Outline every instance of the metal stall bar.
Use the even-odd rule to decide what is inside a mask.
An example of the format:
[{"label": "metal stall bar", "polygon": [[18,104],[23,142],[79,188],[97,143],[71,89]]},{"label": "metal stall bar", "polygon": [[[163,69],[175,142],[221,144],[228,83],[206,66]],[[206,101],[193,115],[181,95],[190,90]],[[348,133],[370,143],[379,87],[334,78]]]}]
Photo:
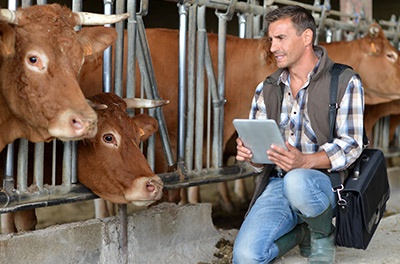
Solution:
[{"label": "metal stall bar", "polygon": [[177,171],[170,173],[165,173],[157,174],[163,181],[165,190],[198,186],[206,184],[216,183],[228,181],[259,175],[255,173],[253,168],[249,166],[228,166],[230,167],[218,168],[212,168],[200,170],[196,170],[182,174],[182,172]]},{"label": "metal stall bar", "polygon": [[[137,34],[137,41],[142,44],[136,46],[141,48],[140,54],[144,54],[143,58],[145,67],[141,69],[139,65],[139,67],[141,74],[141,86],[140,95],[143,99],[144,91],[149,98],[154,98],[153,91],[152,92],[153,86],[152,84],[156,82],[154,74],[152,74],[153,68],[148,66],[151,62],[150,53],[148,47],[144,25],[142,17],[147,15],[148,13],[149,4],[148,0],[142,0],[140,3],[140,12],[136,13],[137,21],[139,25],[138,29],[142,30],[143,29],[142,33]],[[153,171],[155,167],[155,135],[151,135],[147,140],[147,160]],[[153,117],[156,117],[155,113],[152,109],[148,109],[148,114]],[[140,39],[141,36],[144,36],[144,38]],[[141,109],[141,113],[143,113],[143,109]],[[139,56],[138,58],[138,64],[139,62]],[[142,47],[147,47],[143,49]]]},{"label": "metal stall bar", "polygon": [[[188,9],[188,5],[184,4],[178,4],[179,14],[179,64],[179,68],[178,107],[178,129],[177,156],[177,164],[183,163],[185,155],[185,143],[183,139],[185,138],[185,130],[186,124],[185,119],[186,107],[186,55],[187,39]],[[182,165],[178,165],[179,168]]]},{"label": "metal stall bar", "polygon": [[[115,56],[114,63],[115,61],[114,70],[114,91],[118,96],[123,97],[123,72],[124,40],[124,25],[125,21],[122,21],[115,24],[115,28],[117,32],[118,37],[115,43],[115,48],[114,50]],[[126,0],[116,0],[116,14],[121,14],[125,13]]]},{"label": "metal stall bar", "polygon": [[17,190],[21,192],[27,192],[28,190],[28,180],[27,182],[28,176],[28,140],[24,139],[20,139],[19,142],[18,156],[17,167]]},{"label": "metal stall bar", "polygon": [[[195,4],[204,5],[208,7],[221,10],[227,10],[231,1],[223,0],[165,0],[165,1],[181,3],[185,1],[186,2],[192,4],[197,3]],[[265,9],[264,7],[259,5],[249,4],[245,2],[238,2],[234,8],[234,12],[241,13],[251,13],[255,15],[264,15]],[[294,1],[286,0],[270,0],[265,3],[265,7],[271,6],[273,4],[299,5],[309,10],[318,12],[322,12],[323,7],[306,4]],[[337,27],[347,31],[355,31],[358,26],[346,22],[335,20],[330,18],[326,18],[325,23],[326,27],[327,26]],[[331,16],[346,17],[352,19],[358,19],[360,16],[353,14],[349,14],[333,10],[329,10],[329,15]],[[360,30],[364,32],[369,29],[366,25],[360,26]],[[320,18],[316,17],[316,22],[319,23],[320,22]]]},{"label": "metal stall bar", "polygon": [[[103,92],[111,92],[112,90],[112,60],[112,48],[110,45],[103,53]],[[104,0],[104,15],[108,15],[112,14],[113,0]],[[111,27],[110,23],[105,25],[105,27]]]},{"label": "metal stall bar", "polygon": [[203,5],[198,7],[197,23],[198,27],[197,36],[197,60],[196,93],[196,106],[195,125],[195,129],[198,133],[195,133],[195,151],[194,160],[195,158],[194,167],[195,170],[201,170],[203,166],[203,141],[204,121],[204,92],[205,76],[204,72],[205,66],[205,61],[204,57],[205,51],[206,31],[205,22],[206,6]]},{"label": "metal stall bar", "polygon": [[137,32],[136,9],[137,4],[135,0],[128,0],[127,6],[127,10],[130,14],[127,23],[127,79],[126,96],[129,98],[135,98],[135,94],[136,88],[135,90],[136,74],[136,40]]},{"label": "metal stall bar", "polygon": [[328,13],[330,9],[330,2],[329,0],[325,0],[324,3],[321,13],[320,18],[316,32],[315,43],[313,44],[318,44],[319,39],[321,34],[323,31],[325,27],[325,22],[328,15]]},{"label": "metal stall bar", "polygon": [[[146,95],[149,99],[161,99],[161,97],[159,96],[154,74],[153,66],[151,61],[150,52],[148,47],[144,24],[142,19],[142,15],[137,15],[138,32],[137,45],[137,56],[139,67],[142,77],[142,83],[148,84],[144,86]],[[161,108],[156,108],[155,111],[156,115],[159,125],[159,130],[162,144],[164,148],[164,152],[166,156],[167,165],[171,166],[174,164],[172,152],[170,146],[169,138],[163,113]]]},{"label": "metal stall bar", "polygon": [[384,31],[387,38],[392,39],[392,45],[398,49],[399,49],[400,27],[400,15],[399,18],[396,22],[396,16],[394,15],[392,15],[390,21],[380,20],[379,19],[379,23],[381,26],[385,26],[389,27],[389,29]]},{"label": "metal stall bar", "polygon": [[[188,171],[193,171],[193,152],[194,146],[193,142],[194,134],[194,127],[195,87],[195,70],[196,36],[197,7],[197,3],[189,7],[188,44],[188,66],[187,72],[188,76],[187,83],[187,125],[185,143],[185,164]],[[184,169],[178,166],[178,171],[183,171]]]},{"label": "metal stall bar", "polygon": [[220,111],[219,116],[215,116],[219,121],[219,131],[215,131],[213,141],[216,145],[212,148],[217,151],[213,151],[213,167],[221,167],[222,165],[223,134],[224,114],[224,106],[223,104],[225,100],[223,99],[225,95],[225,68],[226,46],[227,21],[231,20],[233,16],[235,7],[238,2],[235,0],[231,0],[229,5],[225,13],[215,12],[219,19],[218,38],[218,94],[220,99],[221,97],[223,103],[217,106]]}]

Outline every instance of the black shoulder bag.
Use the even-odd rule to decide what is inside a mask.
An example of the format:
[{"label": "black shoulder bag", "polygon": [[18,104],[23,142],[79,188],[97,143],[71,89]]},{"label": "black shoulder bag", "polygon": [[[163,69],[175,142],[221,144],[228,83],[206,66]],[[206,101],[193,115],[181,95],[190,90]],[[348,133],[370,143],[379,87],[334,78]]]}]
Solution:
[{"label": "black shoulder bag", "polygon": [[[339,172],[331,172],[331,178],[333,190],[338,196],[336,215],[335,243],[339,246],[361,249],[366,249],[383,215],[386,208],[386,203],[389,198],[390,188],[387,173],[385,158],[381,150],[377,149],[364,149],[361,155],[355,162],[345,182],[342,184]],[[330,137],[329,142],[332,142],[335,131],[337,108],[337,91],[339,75],[349,66],[335,63],[331,70],[330,97],[329,113],[330,127]],[[366,146],[368,142],[364,129],[363,141]]]}]

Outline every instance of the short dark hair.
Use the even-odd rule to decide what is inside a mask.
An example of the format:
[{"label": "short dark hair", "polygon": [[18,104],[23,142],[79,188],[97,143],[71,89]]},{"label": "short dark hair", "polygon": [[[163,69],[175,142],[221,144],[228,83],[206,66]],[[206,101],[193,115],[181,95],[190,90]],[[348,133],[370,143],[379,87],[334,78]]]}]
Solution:
[{"label": "short dark hair", "polygon": [[272,23],[285,18],[290,18],[299,35],[307,29],[312,30],[313,34],[313,45],[316,37],[316,24],[314,19],[310,12],[306,9],[300,6],[294,5],[288,5],[276,9],[270,12],[266,16],[266,21],[268,26]]}]

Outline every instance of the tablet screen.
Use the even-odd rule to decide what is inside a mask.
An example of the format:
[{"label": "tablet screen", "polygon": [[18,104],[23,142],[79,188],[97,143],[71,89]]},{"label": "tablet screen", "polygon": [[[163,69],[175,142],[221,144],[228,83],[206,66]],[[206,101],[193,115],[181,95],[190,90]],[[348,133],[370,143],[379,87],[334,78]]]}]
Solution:
[{"label": "tablet screen", "polygon": [[283,138],[275,121],[271,119],[237,119],[233,120],[235,128],[245,147],[251,150],[253,155],[252,162],[256,163],[273,164],[268,158],[266,151],[271,148],[269,147],[273,144],[283,148],[287,149],[284,142]]}]

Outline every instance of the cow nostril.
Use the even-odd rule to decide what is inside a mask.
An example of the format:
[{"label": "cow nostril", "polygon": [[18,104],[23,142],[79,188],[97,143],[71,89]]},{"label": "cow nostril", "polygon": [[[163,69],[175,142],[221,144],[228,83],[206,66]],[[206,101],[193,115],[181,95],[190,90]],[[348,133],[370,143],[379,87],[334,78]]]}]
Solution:
[{"label": "cow nostril", "polygon": [[83,128],[83,124],[81,120],[78,118],[73,118],[72,121],[72,127],[77,130],[79,130]]},{"label": "cow nostril", "polygon": [[155,190],[155,186],[150,182],[149,181],[146,185],[146,188],[148,192],[154,192]]}]

